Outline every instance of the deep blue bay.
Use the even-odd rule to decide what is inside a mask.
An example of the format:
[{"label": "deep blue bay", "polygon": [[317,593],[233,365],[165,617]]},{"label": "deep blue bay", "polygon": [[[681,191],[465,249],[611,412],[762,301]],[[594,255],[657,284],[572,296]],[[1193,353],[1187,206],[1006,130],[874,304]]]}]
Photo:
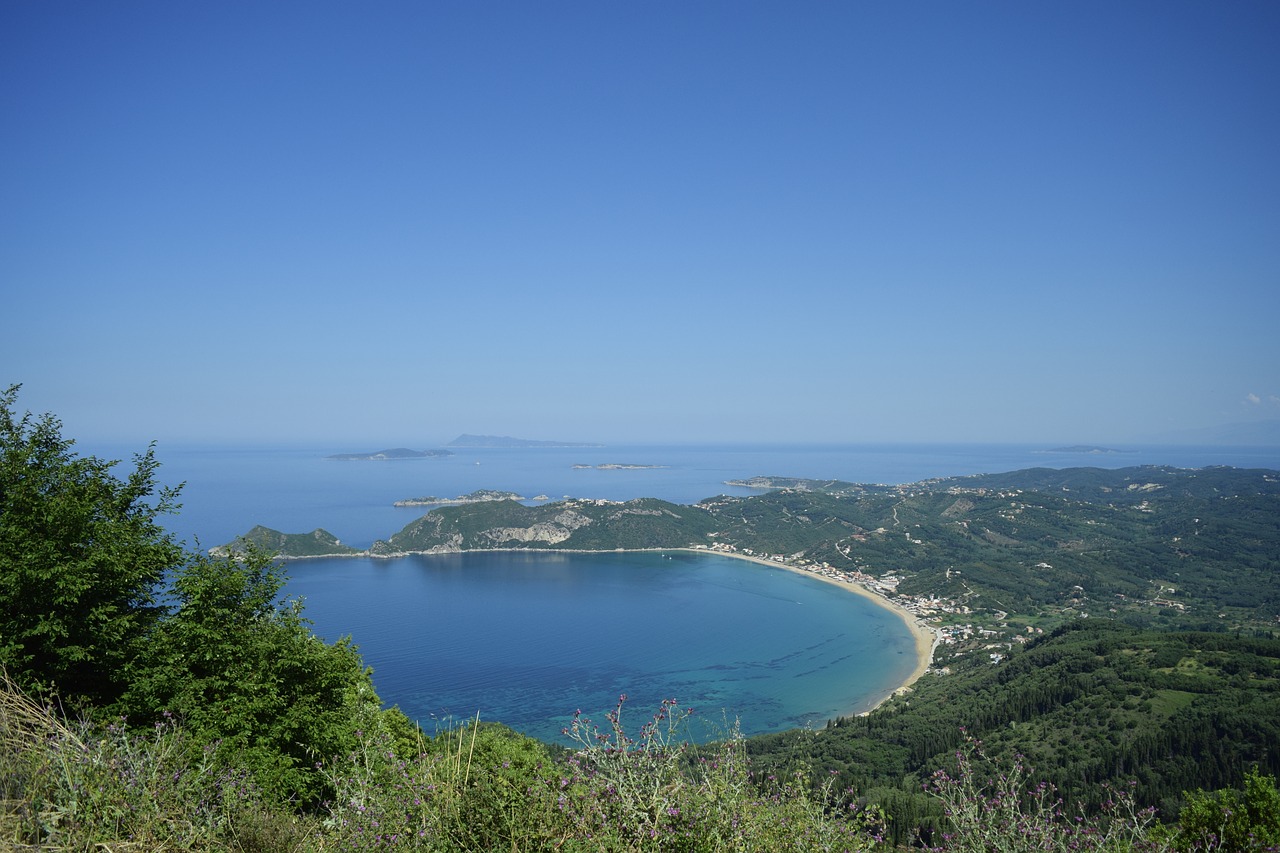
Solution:
[{"label": "deep blue bay", "polygon": [[[331,641],[350,634],[372,668],[378,693],[431,729],[438,724],[479,715],[552,740],[577,708],[600,722],[622,692],[628,694],[627,717],[633,732],[665,698],[675,698],[711,725],[694,735],[712,737],[736,717],[748,734],[823,723],[831,717],[864,710],[900,684],[916,665],[913,640],[899,616],[845,589],[801,574],[715,555],[684,552],[588,554],[491,552],[376,560],[364,558],[303,560],[290,563],[285,594],[303,598],[316,633]],[[1028,445],[648,446],[589,448],[459,449],[450,457],[390,462],[337,462],[327,454],[381,450],[377,442],[343,447],[157,447],[161,483],[184,483],[181,512],[166,519],[167,528],[193,548],[224,544],[259,523],[291,534],[324,528],[356,548],[393,534],[425,511],[391,506],[395,500],[423,495],[450,497],[481,489],[512,491],[527,497],[628,499],[648,496],[689,504],[718,494],[749,495],[753,490],[725,485],[726,480],[768,475],[890,483],[1036,467],[1121,467],[1146,464],[1280,468],[1280,448],[1154,446],[1103,454],[1059,453]],[[126,459],[140,448],[78,446],[79,452]],[[657,466],[631,469],[598,469],[603,464]]]},{"label": "deep blue bay", "polygon": [[290,593],[304,597],[308,613],[325,639],[336,639],[337,626],[352,626],[381,695],[427,727],[479,714],[540,738],[554,740],[577,708],[603,725],[603,713],[625,692],[629,719],[636,727],[666,698],[674,698],[706,721],[693,734],[714,737],[737,717],[746,734],[823,724],[829,718],[864,710],[900,685],[916,666],[914,641],[901,618],[870,600],[797,573],[720,556],[682,552],[605,553],[479,553],[396,558],[305,560],[291,564]]}]

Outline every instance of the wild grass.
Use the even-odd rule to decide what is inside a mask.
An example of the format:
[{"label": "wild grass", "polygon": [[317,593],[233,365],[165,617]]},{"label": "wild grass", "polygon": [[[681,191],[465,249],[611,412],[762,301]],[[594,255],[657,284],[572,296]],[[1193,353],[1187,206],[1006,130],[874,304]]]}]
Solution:
[{"label": "wild grass", "polygon": [[192,744],[179,727],[165,721],[147,732],[129,731],[121,720],[102,727],[70,720],[57,709],[22,692],[4,675],[0,675],[0,776],[5,804],[0,849],[56,851],[176,851],[220,849],[223,838],[234,838],[240,821],[250,821],[266,812],[246,774],[215,765],[209,758],[213,746]]},{"label": "wild grass", "polygon": [[193,744],[178,723],[167,720],[141,732],[119,720],[101,725],[74,721],[0,677],[0,793],[5,803],[0,849],[18,851],[213,851],[500,850],[705,851],[866,850],[874,846],[874,816],[855,809],[835,810],[803,779],[753,780],[737,730],[710,752],[693,758],[682,736],[688,713],[669,701],[631,738],[623,728],[621,700],[603,733],[579,715],[571,728],[577,748],[554,758],[547,745],[476,718],[408,744],[378,711],[369,712],[352,753],[315,762],[336,796],[317,811],[298,814],[287,804],[266,800],[246,769],[227,764],[216,744]]},{"label": "wild grass", "polygon": [[[632,735],[624,723],[625,696],[607,716],[603,728],[578,713],[565,731],[574,747],[557,755],[545,744],[476,718],[407,740],[393,715],[366,708],[355,748],[348,755],[317,759],[314,768],[335,796],[317,809],[301,810],[264,796],[247,769],[228,762],[216,743],[194,744],[181,725],[168,719],[140,732],[119,719],[103,725],[77,720],[24,692],[0,673],[0,850],[90,853],[137,853],[162,850],[243,853],[386,850],[425,851],[822,851],[886,850],[880,813],[799,773],[786,779],[753,775],[740,732],[732,724],[716,744],[694,748],[684,738],[692,711],[669,700]],[[1122,789],[1099,817],[1067,813],[1052,788],[1035,784],[1028,768],[989,766],[975,742],[958,752],[953,770],[935,775],[927,789],[945,805],[950,831],[931,841],[936,851],[1128,851],[1237,849],[1156,824],[1153,812],[1137,810]],[[1248,798],[1262,817],[1231,831],[1245,839],[1274,835],[1275,782],[1258,778]],[[1202,823],[1212,829],[1230,818],[1237,800],[1204,798]],[[1219,840],[1223,832],[1199,834]]]},{"label": "wild grass", "polygon": [[715,851],[866,850],[875,846],[875,815],[854,809],[839,813],[802,778],[759,786],[750,776],[741,736],[735,730],[709,754],[692,758],[682,737],[689,712],[668,701],[632,738],[622,724],[624,701],[620,700],[603,732],[579,713],[566,731],[577,748],[556,761],[542,744],[504,729],[473,720],[423,741],[412,760],[398,757],[386,732],[362,732],[361,748],[327,772],[338,795],[326,820],[326,837],[334,849],[483,850]]}]

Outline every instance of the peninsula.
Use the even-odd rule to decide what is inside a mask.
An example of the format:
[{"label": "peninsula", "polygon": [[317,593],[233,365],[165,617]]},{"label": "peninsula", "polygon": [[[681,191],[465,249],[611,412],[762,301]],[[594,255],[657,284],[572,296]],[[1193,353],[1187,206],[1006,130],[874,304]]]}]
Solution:
[{"label": "peninsula", "polygon": [[892,492],[894,487],[875,484],[863,484],[837,480],[822,480],[801,478],[770,476],[757,476],[744,479],[727,480],[724,485],[761,490],[787,490],[819,492],[836,495],[849,496]]}]

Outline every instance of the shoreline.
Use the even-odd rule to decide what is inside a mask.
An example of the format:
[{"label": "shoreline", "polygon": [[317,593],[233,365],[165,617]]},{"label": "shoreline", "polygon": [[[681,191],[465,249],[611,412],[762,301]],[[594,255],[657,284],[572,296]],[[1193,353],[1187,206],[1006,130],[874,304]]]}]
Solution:
[{"label": "shoreline", "polygon": [[286,561],[314,559],[344,559],[354,557],[389,559],[415,555],[432,556],[450,554],[485,553],[556,553],[579,554],[604,553],[652,553],[681,552],[699,555],[722,556],[784,570],[818,580],[869,600],[897,616],[904,624],[915,641],[916,666],[902,683],[871,701],[869,706],[850,710],[841,717],[861,716],[871,713],[892,698],[909,692],[913,684],[926,673],[931,665],[939,640],[938,634],[903,606],[855,581],[837,579],[784,562],[739,553],[686,546],[664,548],[596,549],[542,548],[513,548],[404,552],[381,555],[364,553],[339,555],[316,555],[280,558]]},{"label": "shoreline", "polygon": [[862,710],[855,709],[841,716],[862,716],[870,713],[892,698],[909,692],[913,684],[929,670],[939,641],[937,633],[904,607],[888,598],[854,581],[840,580],[784,562],[731,552],[693,548],[669,549],[699,554],[713,554],[751,562],[792,572],[827,583],[872,601],[900,618],[914,639],[917,662],[915,668],[900,685],[872,701],[869,707]]}]

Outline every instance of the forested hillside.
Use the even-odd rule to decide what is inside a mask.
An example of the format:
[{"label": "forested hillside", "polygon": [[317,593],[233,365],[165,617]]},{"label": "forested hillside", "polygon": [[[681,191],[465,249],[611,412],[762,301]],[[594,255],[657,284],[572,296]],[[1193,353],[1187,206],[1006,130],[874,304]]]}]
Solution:
[{"label": "forested hillside", "polygon": [[568,500],[532,507],[510,500],[438,508],[411,523],[388,540],[376,542],[369,551],[377,556],[411,552],[478,550],[496,548],[560,548],[584,550],[678,547],[704,540],[714,521],[701,509],[654,499],[641,499],[624,502],[597,500]]},{"label": "forested hillside", "polygon": [[921,790],[936,770],[954,768],[954,753],[967,737],[982,741],[988,754],[1008,762],[1020,754],[1040,779],[1056,785],[1072,802],[1094,810],[1109,796],[1104,785],[1133,781],[1136,802],[1176,815],[1186,790],[1231,786],[1253,766],[1275,774],[1280,764],[1280,640],[1199,633],[1146,631],[1104,620],[1080,620],[1034,642],[995,665],[977,657],[956,666],[949,675],[924,677],[910,692],[869,715],[832,721],[824,730],[759,736],[748,740],[748,749],[759,764],[783,772],[803,764],[836,773],[839,784],[885,805],[904,832],[933,807]]}]

